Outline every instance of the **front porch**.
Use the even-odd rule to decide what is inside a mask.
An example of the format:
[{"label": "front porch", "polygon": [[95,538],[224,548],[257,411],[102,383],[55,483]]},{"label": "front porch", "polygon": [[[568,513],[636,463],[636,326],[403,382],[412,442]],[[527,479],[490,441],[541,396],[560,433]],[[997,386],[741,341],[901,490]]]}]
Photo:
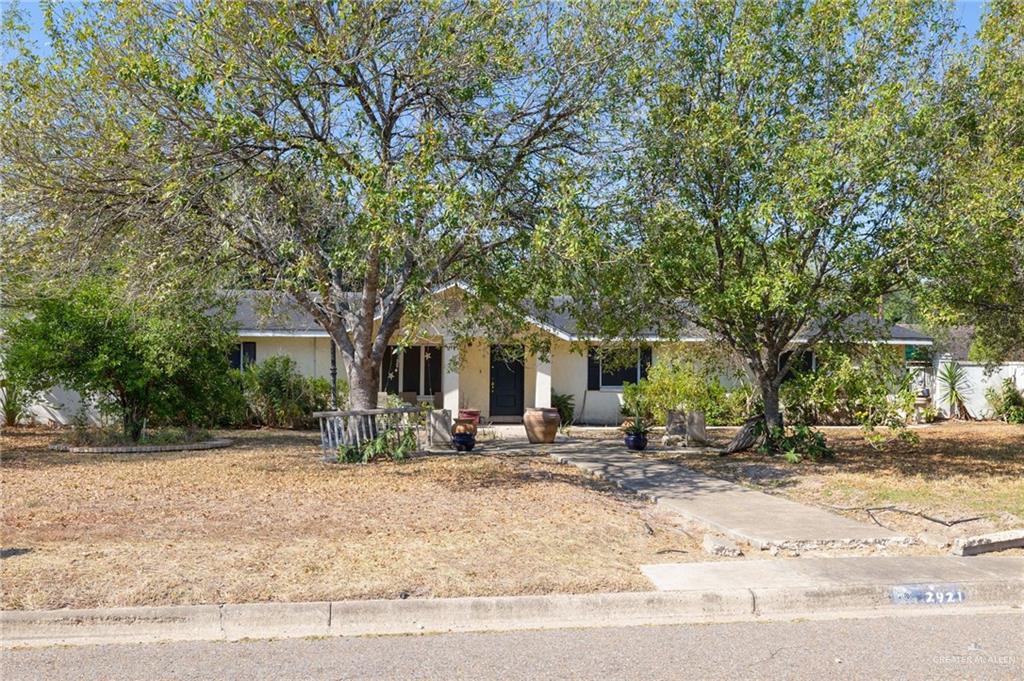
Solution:
[{"label": "front porch", "polygon": [[478,410],[486,423],[521,423],[524,411],[529,408],[551,406],[552,380],[552,359],[525,352],[522,345],[492,345],[480,339],[460,347],[441,342],[411,346],[387,359],[381,369],[381,392],[398,395],[409,402],[426,401],[455,415],[462,409]]}]

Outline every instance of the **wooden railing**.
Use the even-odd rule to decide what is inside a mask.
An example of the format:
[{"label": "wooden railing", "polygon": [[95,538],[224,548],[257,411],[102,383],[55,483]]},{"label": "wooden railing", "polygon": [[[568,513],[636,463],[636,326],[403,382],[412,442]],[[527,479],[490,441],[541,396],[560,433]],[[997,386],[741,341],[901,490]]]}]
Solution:
[{"label": "wooden railing", "polygon": [[423,449],[423,409],[415,406],[360,410],[313,412],[319,422],[322,448],[326,457],[337,456],[344,450],[353,450],[360,453],[366,446],[383,438],[389,440],[394,439],[396,446],[403,435],[411,434],[416,444],[416,449]]}]

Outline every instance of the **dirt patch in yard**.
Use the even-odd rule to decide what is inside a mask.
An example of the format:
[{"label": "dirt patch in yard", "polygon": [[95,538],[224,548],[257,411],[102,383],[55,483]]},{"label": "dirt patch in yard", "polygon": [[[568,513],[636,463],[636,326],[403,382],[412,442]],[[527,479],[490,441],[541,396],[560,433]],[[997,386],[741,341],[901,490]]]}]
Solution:
[{"label": "dirt patch in yard", "polygon": [[[866,443],[862,433],[856,428],[822,428],[837,453],[835,460],[819,463],[788,464],[780,458],[750,452],[729,456],[659,452],[655,456],[673,458],[690,467],[803,502],[813,503],[864,522],[874,522],[924,538],[938,546],[958,536],[1024,527],[1024,426],[987,422],[948,422],[912,429],[921,439],[916,445],[895,441],[876,449]],[[951,521],[980,516],[978,520],[947,526],[903,511],[922,513],[936,519]],[[725,442],[732,431],[715,431],[715,436]]]},{"label": "dirt patch in yard", "polygon": [[75,454],[47,451],[56,433],[17,428],[0,436],[0,476],[3,498],[0,604],[5,609],[23,609],[260,601],[277,601],[644,590],[651,586],[638,570],[640,564],[708,559],[690,537],[678,531],[671,516],[640,500],[542,455],[491,454],[425,457],[404,462],[346,466],[320,463],[317,435],[282,431],[218,432],[237,441],[229,450],[132,455]]}]

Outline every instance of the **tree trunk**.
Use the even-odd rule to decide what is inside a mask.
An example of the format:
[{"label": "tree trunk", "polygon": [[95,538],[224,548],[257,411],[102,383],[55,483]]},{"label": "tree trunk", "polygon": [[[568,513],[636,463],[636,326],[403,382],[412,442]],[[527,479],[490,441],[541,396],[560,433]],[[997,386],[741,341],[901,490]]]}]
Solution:
[{"label": "tree trunk", "polygon": [[378,406],[378,391],[379,385],[378,368],[370,358],[362,358],[351,361],[348,366],[349,397],[348,402],[349,408],[354,410],[373,409]]},{"label": "tree trunk", "polygon": [[122,414],[123,432],[124,436],[134,443],[138,443],[141,437],[145,421],[144,410],[137,405],[122,403]]},{"label": "tree trunk", "polygon": [[781,430],[784,425],[783,418],[780,405],[779,386],[774,379],[766,377],[760,381],[760,384],[764,406],[764,418],[768,434],[775,430]]}]

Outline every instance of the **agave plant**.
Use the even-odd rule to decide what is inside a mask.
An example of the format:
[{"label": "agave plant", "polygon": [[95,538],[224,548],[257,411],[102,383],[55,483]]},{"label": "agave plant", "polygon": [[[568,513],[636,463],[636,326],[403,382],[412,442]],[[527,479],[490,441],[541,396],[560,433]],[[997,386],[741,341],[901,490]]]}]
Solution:
[{"label": "agave plant", "polygon": [[938,375],[938,379],[943,391],[940,398],[941,402],[948,406],[951,418],[958,419],[972,419],[971,415],[967,409],[965,403],[971,392],[971,388],[966,369],[954,361],[942,365]]}]

